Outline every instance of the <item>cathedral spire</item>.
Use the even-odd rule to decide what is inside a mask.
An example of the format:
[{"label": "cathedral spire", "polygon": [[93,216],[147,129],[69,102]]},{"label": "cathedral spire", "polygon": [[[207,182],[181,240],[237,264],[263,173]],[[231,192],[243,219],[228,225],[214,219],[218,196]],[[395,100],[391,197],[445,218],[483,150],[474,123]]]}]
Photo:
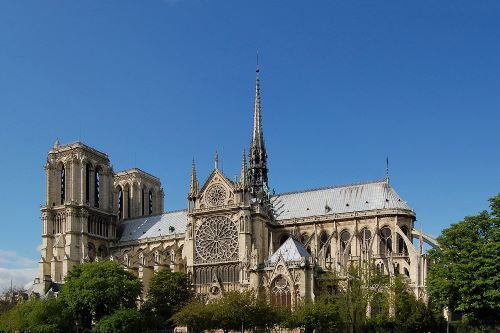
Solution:
[{"label": "cathedral spire", "polygon": [[216,150],[214,158],[214,169],[216,169],[217,171],[218,167],[218,153]]},{"label": "cathedral spire", "polygon": [[267,172],[267,155],[265,147],[262,127],[261,110],[260,85],[260,71],[257,59],[256,74],[256,80],[253,127],[252,138],[249,156],[250,170],[249,168],[250,183],[254,195],[260,195],[267,186],[268,179]]},{"label": "cathedral spire", "polygon": [[193,157],[192,166],[192,171],[191,175],[190,184],[189,196],[192,197],[197,195],[198,193],[198,182],[196,173],[195,162],[194,158]]}]

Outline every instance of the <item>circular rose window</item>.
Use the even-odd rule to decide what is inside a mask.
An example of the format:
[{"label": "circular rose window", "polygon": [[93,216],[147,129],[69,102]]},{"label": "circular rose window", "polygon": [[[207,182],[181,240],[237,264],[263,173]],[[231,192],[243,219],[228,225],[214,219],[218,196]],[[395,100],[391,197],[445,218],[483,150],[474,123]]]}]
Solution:
[{"label": "circular rose window", "polygon": [[219,206],[223,205],[226,199],[226,191],[222,185],[217,184],[208,189],[207,194],[207,203],[212,206]]},{"label": "circular rose window", "polygon": [[238,232],[236,224],[228,218],[224,216],[214,216],[206,219],[198,228],[195,235],[196,239],[195,241],[196,261],[200,263],[216,262],[220,262],[238,260]]}]

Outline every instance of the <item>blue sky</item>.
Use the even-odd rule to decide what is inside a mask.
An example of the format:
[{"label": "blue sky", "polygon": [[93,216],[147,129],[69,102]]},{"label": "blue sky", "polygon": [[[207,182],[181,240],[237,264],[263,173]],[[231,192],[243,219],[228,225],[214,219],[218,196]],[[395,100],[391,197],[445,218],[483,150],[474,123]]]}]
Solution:
[{"label": "blue sky", "polygon": [[35,275],[41,231],[39,205],[44,202],[44,164],[47,153],[57,137],[64,143],[80,140],[108,154],[116,171],[136,166],[161,178],[166,193],[165,206],[168,210],[185,208],[192,157],[196,158],[199,177],[203,179],[212,170],[214,150],[219,150],[225,173],[231,177],[238,173],[243,149],[248,148],[251,133],[256,50],[260,53],[264,134],[269,156],[270,186],[281,192],[384,178],[386,155],[390,159],[391,183],[417,213],[417,226],[434,235],[463,217],[488,208],[487,199],[500,191],[500,132],[500,1],[224,1],[220,0],[20,1],[0,1],[0,129],[2,189],[0,202],[2,230],[0,237],[0,289],[6,286],[13,275],[15,284],[23,284]]}]

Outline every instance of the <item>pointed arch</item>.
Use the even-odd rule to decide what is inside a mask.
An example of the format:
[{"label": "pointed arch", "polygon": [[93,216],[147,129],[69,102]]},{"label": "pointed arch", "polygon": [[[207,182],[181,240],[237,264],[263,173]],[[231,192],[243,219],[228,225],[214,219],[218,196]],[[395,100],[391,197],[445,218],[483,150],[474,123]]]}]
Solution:
[{"label": "pointed arch", "polygon": [[361,240],[361,248],[362,252],[369,252],[370,247],[371,243],[372,235],[371,231],[366,227],[365,227],[361,230],[360,234]]},{"label": "pointed arch", "polygon": [[379,234],[380,239],[379,244],[379,254],[383,256],[389,256],[392,251],[392,234],[391,230],[388,226],[384,226],[380,229]]},{"label": "pointed arch", "polygon": [[342,255],[347,254],[351,254],[351,246],[350,242],[351,236],[350,232],[346,229],[344,229],[340,234],[340,250]]},{"label": "pointed arch", "polygon": [[280,274],[280,275],[276,276],[274,280],[271,283],[271,301],[273,305],[291,309],[292,303],[292,286],[290,282],[284,276]]}]

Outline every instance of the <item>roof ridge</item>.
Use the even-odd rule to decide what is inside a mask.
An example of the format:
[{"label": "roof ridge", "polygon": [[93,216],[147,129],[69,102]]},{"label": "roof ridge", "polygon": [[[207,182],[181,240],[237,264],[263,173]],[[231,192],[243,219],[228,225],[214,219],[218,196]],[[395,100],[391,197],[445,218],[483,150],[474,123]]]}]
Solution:
[{"label": "roof ridge", "polygon": [[322,190],[332,189],[346,187],[363,185],[376,183],[380,183],[384,182],[385,184],[385,179],[376,179],[378,180],[373,180],[362,182],[357,182],[339,185],[328,186],[315,188],[301,190],[293,191],[288,192],[278,193],[272,197],[278,197],[278,196],[294,194],[301,193],[317,191]]},{"label": "roof ridge", "polygon": [[179,209],[168,211],[163,212],[162,214],[177,213],[177,212],[186,211],[187,213],[188,209],[185,208],[183,209]]},{"label": "roof ridge", "polygon": [[136,171],[140,173],[146,174],[145,175],[155,179],[159,181],[160,179],[152,174],[137,167],[133,167],[131,168],[126,169],[115,173],[117,175],[121,174],[122,173],[130,173]]},{"label": "roof ridge", "polygon": [[146,219],[148,218],[161,216],[167,214],[176,213],[184,211],[188,212],[187,211],[187,209],[177,209],[179,210],[168,211],[153,215],[147,215],[139,216],[121,221],[121,223],[127,223],[135,221],[141,219]]}]

